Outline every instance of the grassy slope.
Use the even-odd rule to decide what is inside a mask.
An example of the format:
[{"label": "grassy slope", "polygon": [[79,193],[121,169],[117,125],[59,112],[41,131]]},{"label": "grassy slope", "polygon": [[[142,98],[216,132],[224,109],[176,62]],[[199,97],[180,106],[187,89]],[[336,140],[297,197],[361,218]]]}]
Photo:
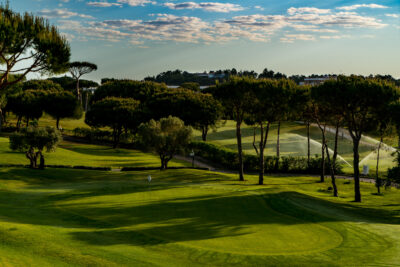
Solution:
[{"label": "grassy slope", "polygon": [[[66,142],[62,142],[55,152],[45,153],[46,164],[53,165],[91,166],[94,167],[160,167],[159,157],[153,154],[145,153],[136,150],[118,149],[115,150],[109,147],[104,146],[81,144]],[[8,138],[0,137],[0,164],[29,164],[29,161],[25,157],[24,153],[18,152],[14,152],[9,149],[9,143]],[[189,166],[190,164],[182,161],[172,160],[168,166]]]},{"label": "grassy slope", "polygon": [[[69,130],[71,131],[78,127],[83,128],[90,128],[84,121],[84,115],[82,118],[78,120],[74,119],[61,119],[60,122],[60,126],[65,130]],[[45,114],[39,119],[38,123],[40,127],[47,126],[56,127],[56,121],[50,116],[46,114]],[[7,122],[10,124],[15,126],[16,124],[17,119],[13,114],[9,114],[7,118]],[[25,122],[21,123],[24,127],[25,123]]]},{"label": "grassy slope", "polygon": [[[316,177],[267,177],[265,186],[255,186],[257,176],[246,176],[247,182],[240,184],[234,175],[189,170],[124,173],[48,169],[44,171],[10,168],[0,170],[0,265],[24,266],[101,265],[105,266],[122,265],[138,266],[159,265],[163,266],[238,265],[309,266],[336,266],[395,265],[400,262],[400,193],[395,189],[385,192],[385,196],[372,195],[374,185],[362,184],[364,203],[352,203],[352,185],[338,180],[340,197],[335,199],[325,190],[330,184],[316,183]],[[148,174],[154,177],[150,186],[145,180]]]},{"label": "grassy slope", "polygon": [[[297,123],[283,123],[281,127],[281,155],[292,156],[307,156],[307,134],[305,125]],[[209,141],[225,146],[230,149],[237,150],[235,123],[232,121],[227,121],[225,125],[210,133],[208,137]],[[352,159],[353,161],[352,141],[340,137],[338,149],[339,155],[350,164],[344,164],[344,171],[349,173],[352,172]],[[374,172],[376,168],[376,153],[374,153],[374,148],[368,145],[360,144],[360,159],[368,158],[362,163],[370,166],[370,173]],[[253,128],[243,124],[242,131],[243,141],[243,148],[246,154],[256,154],[253,145]],[[319,129],[315,127],[311,127],[310,135],[312,140],[311,145],[311,155],[321,155],[321,145],[322,137]],[[276,155],[277,125],[273,124],[270,129],[266,151],[266,155]],[[390,152],[381,151],[380,167],[382,171],[386,171],[388,167],[394,166],[393,158]],[[328,144],[330,148],[334,148],[334,134],[327,132]],[[374,146],[375,141],[371,139],[362,139]],[[201,140],[201,134],[196,131],[196,139]],[[259,137],[257,135],[256,143]]]},{"label": "grassy slope", "polygon": [[[302,156],[307,156],[307,151],[306,130],[305,126],[297,123],[283,123],[281,127],[281,155]],[[235,133],[235,123],[232,121],[227,121],[223,126],[218,128],[217,131],[210,131],[208,140],[225,146],[233,150],[237,149]],[[340,138],[338,151],[343,160],[349,163],[344,165],[344,171],[347,173],[352,173],[352,142],[344,138]],[[371,174],[375,173],[376,165],[376,151],[371,146],[360,144],[360,159],[363,160],[362,165],[369,165]],[[256,154],[252,145],[253,141],[253,128],[243,124],[242,130],[243,140],[243,146],[245,153],[252,154]],[[320,143],[322,138],[319,129],[315,127],[311,127],[311,137],[313,141],[311,144],[311,152],[312,156],[321,154],[321,148]],[[273,124],[271,127],[266,151],[266,155],[276,155],[277,125]],[[71,131],[77,127],[90,128],[84,122],[84,116],[79,120],[63,119],[60,124],[65,131]],[[390,152],[381,151],[380,169],[381,173],[385,174],[387,169],[394,166],[393,157]],[[55,120],[45,114],[39,121],[39,126],[55,126]],[[329,147],[333,148],[334,134],[327,133]],[[386,138],[389,144],[393,144],[397,142],[397,138],[391,136]],[[195,130],[195,139],[201,140],[201,133]],[[15,124],[16,119],[11,115],[8,119],[9,122]],[[364,141],[374,145],[374,140],[364,139]]]}]

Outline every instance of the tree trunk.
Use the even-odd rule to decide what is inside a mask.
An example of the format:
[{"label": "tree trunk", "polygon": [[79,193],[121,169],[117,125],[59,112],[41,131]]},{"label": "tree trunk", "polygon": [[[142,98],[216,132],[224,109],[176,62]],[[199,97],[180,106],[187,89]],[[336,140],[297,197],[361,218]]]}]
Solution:
[{"label": "tree trunk", "polygon": [[396,148],[400,149],[400,128],[397,129],[398,139],[398,147]]},{"label": "tree trunk", "polygon": [[160,154],[161,166],[161,170],[164,170],[165,169],[164,162],[164,156]]},{"label": "tree trunk", "polygon": [[242,145],[241,126],[241,120],[239,119],[237,119],[236,126],[236,132],[237,140],[239,164],[239,181],[244,181],[244,171],[243,160]]},{"label": "tree trunk", "polygon": [[29,125],[29,121],[30,121],[29,117],[27,117],[26,124],[26,129]]},{"label": "tree trunk", "polygon": [[324,128],[322,131],[322,143],[321,160],[321,172],[320,181],[322,184],[325,180],[325,150],[326,142],[325,129],[325,125]]},{"label": "tree trunk", "polygon": [[333,159],[331,160],[330,158],[329,149],[327,145],[325,145],[327,157],[329,166],[330,166],[331,178],[332,185],[333,189],[333,195],[334,197],[338,197],[338,192],[336,184],[335,175],[335,163]]},{"label": "tree trunk", "polygon": [[203,126],[202,129],[202,139],[205,143],[207,141],[208,127],[209,126]]},{"label": "tree trunk", "polygon": [[85,112],[87,112],[88,106],[88,105],[89,91],[88,93],[87,91],[86,95],[85,108]]},{"label": "tree trunk", "polygon": [[78,101],[82,102],[81,101],[81,97],[79,85],[80,82],[78,77],[77,80],[76,85],[77,97]]},{"label": "tree trunk", "polygon": [[37,157],[36,153],[35,153],[33,148],[32,147],[26,152],[26,156],[30,161],[30,168],[35,169],[37,165]]},{"label": "tree trunk", "polygon": [[332,159],[332,160],[335,166],[336,162],[336,161],[338,153],[338,143],[339,127],[339,122],[337,122],[336,127],[335,136],[334,153]]},{"label": "tree trunk", "polygon": [[40,159],[39,169],[42,170],[46,169],[45,168],[45,159],[43,155],[42,151],[39,151]]},{"label": "tree trunk", "polygon": [[276,155],[278,159],[280,156],[280,129],[281,123],[279,120],[278,124],[277,133],[277,140]]},{"label": "tree trunk", "polygon": [[264,140],[264,129],[262,121],[260,124],[260,134],[259,153],[259,185],[263,185],[264,175],[264,146],[263,148]]},{"label": "tree trunk", "polygon": [[167,158],[166,157],[164,164],[164,169],[167,170],[168,168],[169,159]]},{"label": "tree trunk", "polygon": [[60,119],[61,118],[57,117],[56,122],[56,127],[59,131],[60,127],[59,129],[59,123]]},{"label": "tree trunk", "polygon": [[275,165],[275,169],[278,170],[279,166],[280,150],[280,131],[281,123],[279,120],[277,130],[277,141],[276,154],[277,160]]},{"label": "tree trunk", "polygon": [[21,122],[22,118],[23,117],[19,116],[17,122],[16,126],[17,130],[18,133],[19,131],[21,126]]},{"label": "tree trunk", "polygon": [[116,126],[115,128],[114,126],[113,133],[113,147],[114,149],[118,148],[121,134],[122,132],[122,127],[118,126]]},{"label": "tree trunk", "polygon": [[0,134],[2,130],[3,115],[2,109],[0,107]]},{"label": "tree trunk", "polygon": [[307,121],[307,164],[309,168],[310,166],[311,151],[310,146],[310,123],[311,122]]},{"label": "tree trunk", "polygon": [[359,144],[361,137],[354,136],[353,139],[353,155],[354,183],[355,198],[355,202],[361,202],[360,184],[359,169]]},{"label": "tree trunk", "polygon": [[380,191],[381,183],[381,179],[379,177],[379,165],[380,153],[380,149],[383,142],[383,137],[381,134],[381,136],[377,151],[377,156],[376,173],[376,185],[378,193],[378,194],[382,193]]}]

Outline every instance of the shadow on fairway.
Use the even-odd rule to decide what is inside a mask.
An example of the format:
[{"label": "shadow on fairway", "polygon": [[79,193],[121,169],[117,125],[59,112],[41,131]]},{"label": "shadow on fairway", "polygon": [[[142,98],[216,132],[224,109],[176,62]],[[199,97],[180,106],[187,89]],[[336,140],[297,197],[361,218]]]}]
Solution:
[{"label": "shadow on fairway", "polygon": [[[150,187],[144,180],[146,172],[132,178],[130,174],[114,176],[106,172],[100,172],[47,170],[43,172],[20,169],[11,169],[6,174],[0,173],[1,180],[23,181],[29,185],[26,190],[0,190],[0,217],[5,221],[36,225],[45,225],[76,229],[71,234],[75,239],[95,245],[113,245],[117,244],[150,245],[236,236],[248,234],[252,226],[266,227],[276,225],[289,226],[338,221],[400,224],[400,219],[397,212],[362,207],[349,203],[335,203],[296,192],[289,191],[276,193],[261,188],[248,193],[244,192],[224,191],[222,187],[214,186],[208,182],[215,181],[215,174],[207,176],[204,172],[191,172],[189,180],[187,172],[152,172],[160,175]],[[204,185],[204,189],[193,187],[199,195],[189,196],[180,196],[180,192],[187,192],[187,185],[195,185]],[[58,177],[59,182],[51,177]],[[84,202],[90,197],[90,202]],[[126,199],[128,194],[133,195]],[[111,201],[107,202],[109,196]]]}]

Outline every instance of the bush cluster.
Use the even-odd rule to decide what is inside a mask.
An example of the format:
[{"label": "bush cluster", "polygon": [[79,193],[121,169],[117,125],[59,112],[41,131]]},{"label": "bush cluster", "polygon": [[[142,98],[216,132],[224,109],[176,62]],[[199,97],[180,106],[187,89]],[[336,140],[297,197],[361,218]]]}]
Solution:
[{"label": "bush cluster", "polygon": [[[306,157],[282,157],[278,158],[273,156],[266,156],[264,162],[265,173],[290,173],[319,174],[321,171],[321,158],[316,156],[316,157],[311,158],[309,165]],[[236,152],[215,144],[202,142],[192,142],[190,148],[194,150],[195,154],[207,160],[214,162],[224,168],[232,170],[237,170],[239,166],[238,154]],[[248,172],[255,172],[259,170],[259,157],[255,155],[247,155],[243,155],[244,169]],[[335,167],[335,173],[338,174],[342,173],[342,167],[338,163]],[[328,174],[330,169],[327,162],[326,165],[326,170]]]},{"label": "bush cluster", "polygon": [[[78,127],[73,130],[73,136],[76,137],[82,138],[88,141],[114,142],[113,141],[113,134],[111,131],[96,129],[98,128],[82,128]],[[133,134],[129,133],[123,133],[121,136],[121,142],[124,143],[124,142],[129,143],[133,140],[135,136]]]},{"label": "bush cluster", "polygon": [[388,181],[392,181],[397,184],[400,184],[400,167],[398,166],[396,167],[391,168],[388,170],[387,179]]},{"label": "bush cluster", "polygon": [[111,139],[112,139],[112,134],[110,131],[106,131],[98,129],[80,128],[79,126],[77,129],[76,127],[73,131],[74,136],[86,139],[92,141],[107,141]]}]

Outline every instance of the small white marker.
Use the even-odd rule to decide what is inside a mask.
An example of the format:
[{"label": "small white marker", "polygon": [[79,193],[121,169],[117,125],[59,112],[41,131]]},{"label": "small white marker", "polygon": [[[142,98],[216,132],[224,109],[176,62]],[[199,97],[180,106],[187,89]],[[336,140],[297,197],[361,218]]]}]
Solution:
[{"label": "small white marker", "polygon": [[148,175],[147,179],[149,183],[150,183],[152,179],[151,175]]}]

